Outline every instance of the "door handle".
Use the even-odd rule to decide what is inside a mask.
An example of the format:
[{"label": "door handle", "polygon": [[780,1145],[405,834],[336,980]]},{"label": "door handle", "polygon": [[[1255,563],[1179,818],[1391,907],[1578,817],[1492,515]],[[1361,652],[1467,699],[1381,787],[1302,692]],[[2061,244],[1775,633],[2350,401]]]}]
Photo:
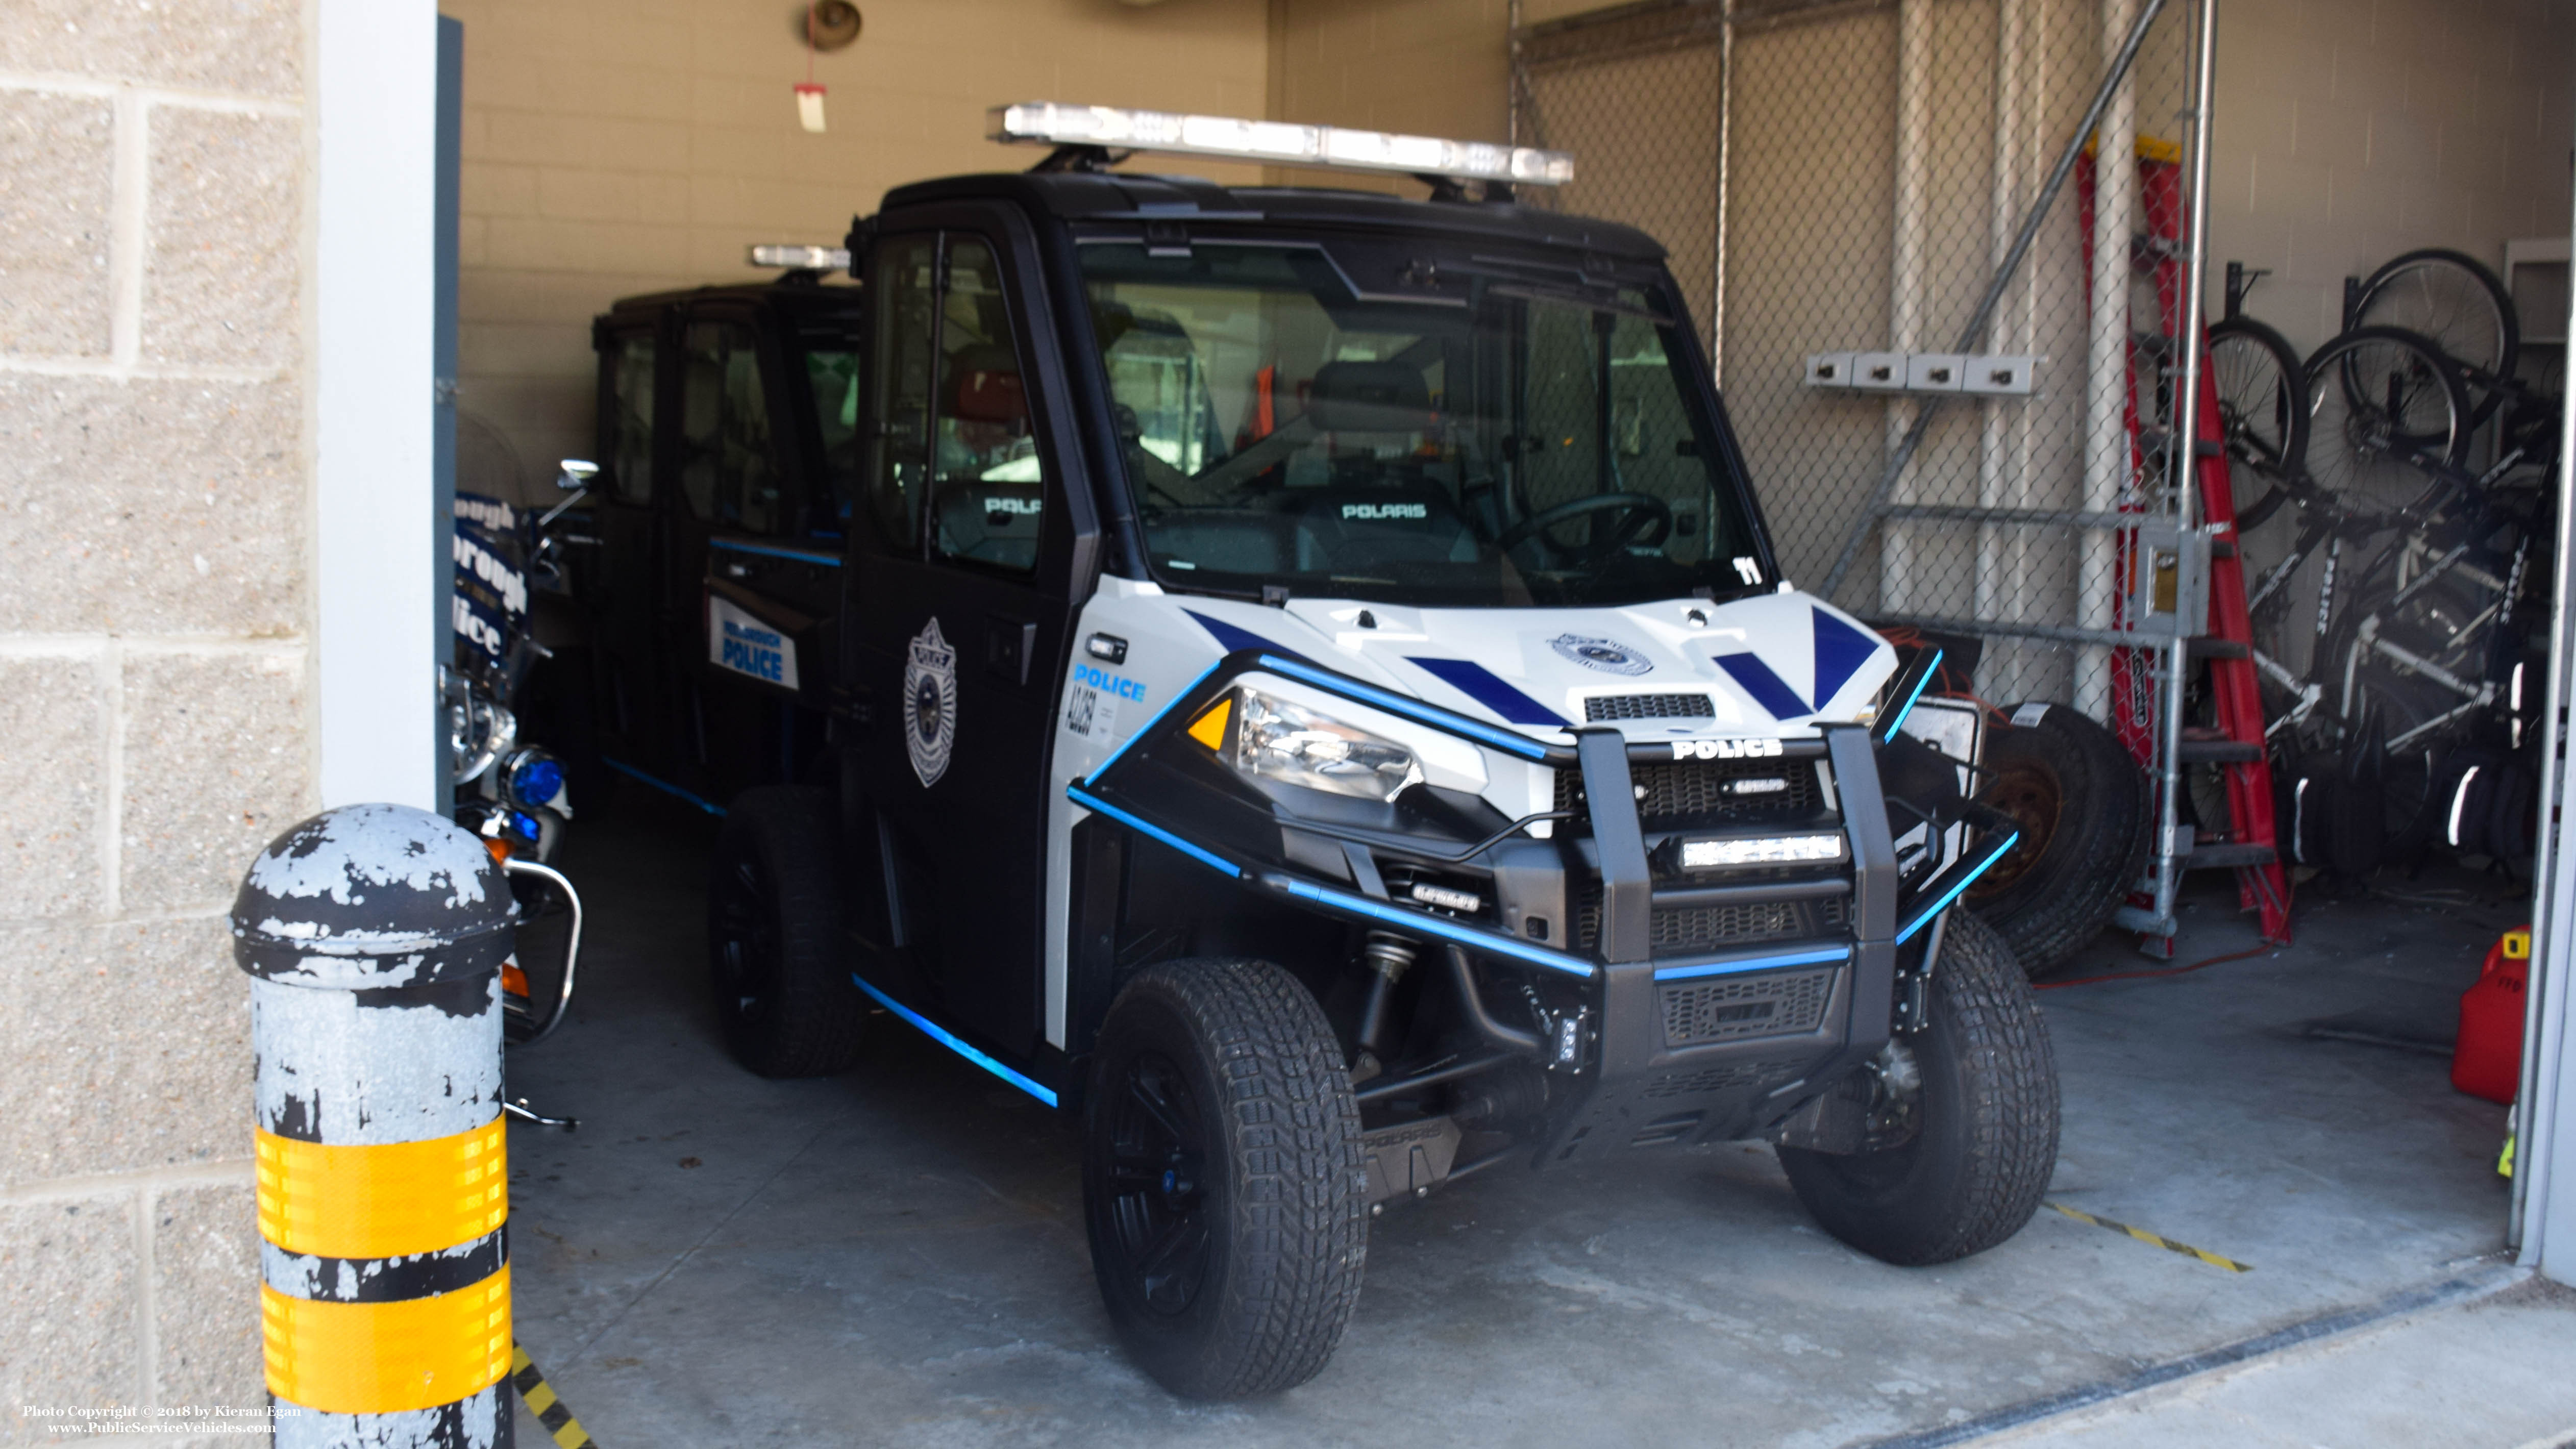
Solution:
[{"label": "door handle", "polygon": [[722,571],[726,577],[738,580],[751,578],[757,572],[752,565],[743,562],[728,560],[721,565]]},{"label": "door handle", "polygon": [[1034,651],[1037,628],[1035,622],[1025,622],[998,615],[987,615],[985,659],[988,672],[1021,685],[1026,683],[1030,659]]}]

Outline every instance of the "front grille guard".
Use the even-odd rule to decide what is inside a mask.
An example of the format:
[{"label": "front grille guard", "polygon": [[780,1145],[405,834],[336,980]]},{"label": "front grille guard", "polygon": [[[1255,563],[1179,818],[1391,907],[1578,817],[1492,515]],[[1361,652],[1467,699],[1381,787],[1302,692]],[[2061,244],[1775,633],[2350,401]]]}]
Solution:
[{"label": "front grille guard", "polygon": [[[1820,740],[1779,740],[1781,760],[1826,761],[1832,768],[1850,859],[1848,932],[1821,940],[1781,941],[1680,959],[1652,957],[1652,916],[1657,894],[1631,781],[1631,765],[1693,758],[1711,742],[1630,743],[1611,726],[1568,726],[1573,744],[1548,743],[1361,681],[1285,652],[1251,648],[1233,650],[1173,698],[1088,777],[1067,787],[1072,802],[1166,845],[1219,873],[1352,921],[1409,932],[1586,980],[1613,966],[1650,964],[1655,980],[1666,981],[1853,960],[1892,965],[1895,946],[1915,935],[2014,844],[2010,818],[1961,800],[1955,815],[1986,833],[1976,845],[1904,900],[1885,810],[1852,806],[1880,800],[1875,731],[1859,725],[1825,725]],[[1564,951],[1240,855],[1206,840],[1195,840],[1124,783],[1141,757],[1175,736],[1244,675],[1271,674],[1534,764],[1580,771],[1600,870],[1601,925],[1589,952]],[[1516,821],[1502,833],[1456,852],[1425,852],[1430,859],[1466,860],[1536,820],[1562,818],[1551,810]],[[1785,893],[1777,886],[1747,885],[1747,895]]]}]

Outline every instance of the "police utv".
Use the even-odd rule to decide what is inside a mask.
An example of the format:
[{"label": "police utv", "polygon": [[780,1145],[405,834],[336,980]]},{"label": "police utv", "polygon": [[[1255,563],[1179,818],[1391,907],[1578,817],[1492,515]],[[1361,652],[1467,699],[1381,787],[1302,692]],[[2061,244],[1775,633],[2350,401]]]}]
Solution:
[{"label": "police utv", "polygon": [[[2011,821],[1962,796],[1976,716],[1919,699],[1934,668],[1781,578],[1747,473],[1660,247],[1631,228],[1514,204],[1513,187],[1564,179],[1563,156],[1400,137],[1037,104],[996,110],[996,137],[1058,146],[1035,170],[901,186],[836,249],[767,249],[849,273],[632,300],[603,318],[597,637],[602,754],[620,771],[724,811],[709,902],[713,993],[730,1051],[763,1075],[835,1072],[857,1060],[868,1019],[888,1013],[1081,1124],[1085,1215],[1100,1291],[1132,1357],[1177,1394],[1224,1399],[1284,1390],[1320,1371],[1354,1309],[1373,1215],[1472,1173],[1715,1141],[1769,1140],[1799,1198],[1830,1233],[1893,1264],[1939,1264],[1993,1247],[2028,1221],[2055,1163],[2059,1097],[2047,1036],[2009,947],[1953,901],[2014,843]],[[1109,172],[1127,148],[1423,172],[1432,200]]]}]

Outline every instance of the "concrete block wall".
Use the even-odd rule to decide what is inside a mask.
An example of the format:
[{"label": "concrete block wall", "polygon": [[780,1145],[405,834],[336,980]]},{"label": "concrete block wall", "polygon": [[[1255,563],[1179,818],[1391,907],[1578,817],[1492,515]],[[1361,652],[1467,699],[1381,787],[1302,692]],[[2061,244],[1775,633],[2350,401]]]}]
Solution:
[{"label": "concrete block wall", "polygon": [[2215,301],[2218,266],[2231,259],[2275,271],[2255,285],[2246,310],[2281,329],[2304,352],[2341,331],[2342,281],[2415,247],[2452,246],[2500,268],[2505,240],[2568,234],[2570,145],[2576,138],[2576,5],[2567,0],[2226,0],[2220,10],[2210,227]]},{"label": "concrete block wall", "polygon": [[[833,244],[895,184],[957,172],[1024,169],[1041,153],[985,142],[985,111],[994,104],[1043,99],[1240,115],[1264,114],[1270,77],[1268,0],[1191,0],[1143,9],[1109,0],[878,0],[863,6],[865,30],[853,47],[815,59],[813,76],[827,87],[828,131],[816,136],[798,128],[791,87],[807,75],[794,6],[759,0],[441,0],[465,28],[460,307],[461,486],[538,496],[550,489],[554,460],[593,450],[595,371],[588,323],[618,297],[656,289],[761,278],[743,255],[753,241]],[[1248,183],[1257,169],[1158,157],[1151,167]]]},{"label": "concrete block wall", "polygon": [[[237,1442],[140,1431],[159,1411],[261,1408],[248,1105],[247,985],[232,963],[224,917],[238,872],[259,845],[312,808],[305,414],[305,17],[298,0],[21,0],[0,24],[0,580],[0,876],[0,1250],[0,1444]],[[103,1436],[26,1409],[128,1412]]]}]

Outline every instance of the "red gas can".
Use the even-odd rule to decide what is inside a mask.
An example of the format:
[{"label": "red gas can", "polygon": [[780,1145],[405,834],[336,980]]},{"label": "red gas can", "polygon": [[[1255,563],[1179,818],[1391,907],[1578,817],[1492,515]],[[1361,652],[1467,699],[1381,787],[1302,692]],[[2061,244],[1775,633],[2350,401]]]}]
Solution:
[{"label": "red gas can", "polygon": [[2486,956],[2480,978],[2462,994],[2451,1079],[2458,1091],[2508,1105],[2517,1095],[2524,1028],[2530,934],[2528,927],[2506,932]]}]

